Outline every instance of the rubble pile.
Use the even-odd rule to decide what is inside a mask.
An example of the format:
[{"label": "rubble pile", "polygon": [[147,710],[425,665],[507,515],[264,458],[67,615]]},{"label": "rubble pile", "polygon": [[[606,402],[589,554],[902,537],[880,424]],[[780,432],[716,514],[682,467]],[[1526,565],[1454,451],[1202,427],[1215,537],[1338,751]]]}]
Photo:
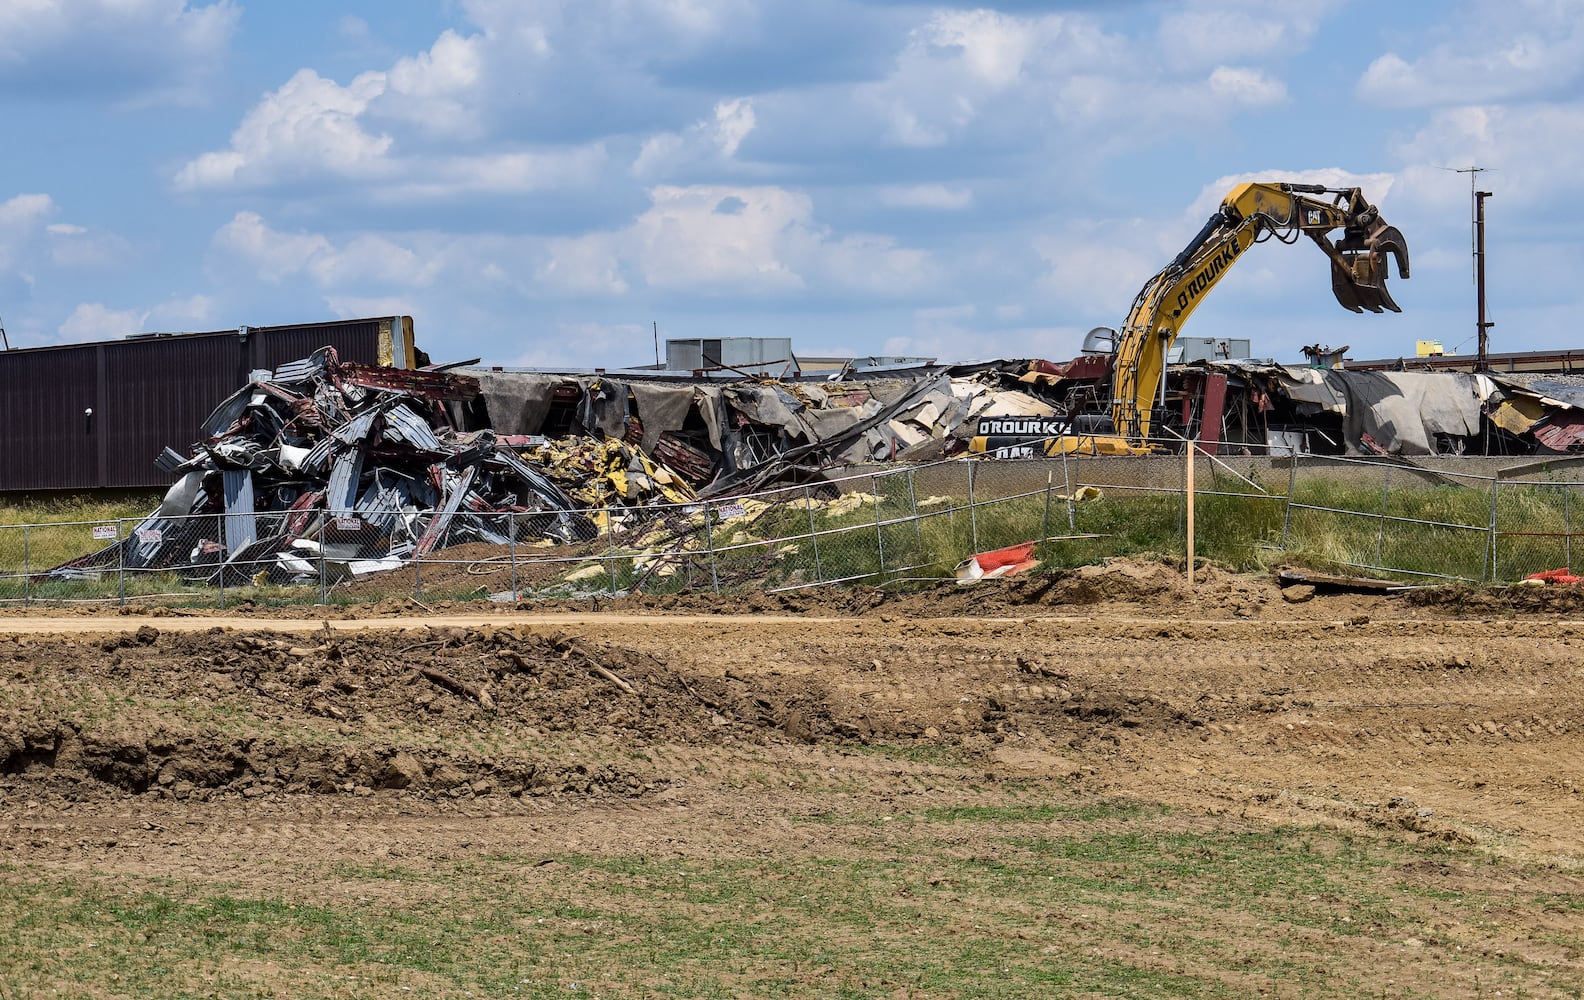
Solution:
[{"label": "rubble pile", "polygon": [[203,425],[204,439],[186,456],[168,447],[155,463],[178,478],[158,508],[123,541],[53,571],[65,577],[117,565],[136,570],[176,567],[210,582],[284,583],[329,571],[354,576],[395,568],[440,547],[474,541],[502,544],[531,537],[571,543],[595,537],[597,528],[568,493],[513,449],[534,441],[498,437],[492,430],[457,430],[448,403],[463,403],[479,393],[475,378],[444,371],[381,368],[340,362],[332,348],[322,348],[306,359],[252,374],[249,384],[222,403]]},{"label": "rubble pile", "polygon": [[612,438],[601,440],[572,436],[567,436],[526,447],[523,457],[542,466],[546,476],[561,486],[567,495],[585,507],[598,508],[659,502],[688,503],[698,499],[686,478],[645,454],[636,443]]}]

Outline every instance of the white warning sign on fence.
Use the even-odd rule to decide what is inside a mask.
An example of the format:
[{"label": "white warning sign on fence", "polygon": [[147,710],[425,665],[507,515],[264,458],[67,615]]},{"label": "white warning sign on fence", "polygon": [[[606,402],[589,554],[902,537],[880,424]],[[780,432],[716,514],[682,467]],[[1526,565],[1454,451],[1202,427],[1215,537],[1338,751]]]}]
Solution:
[{"label": "white warning sign on fence", "polygon": [[92,527],[92,538],[96,540],[115,540],[117,537],[117,529],[115,525],[96,525]]},{"label": "white warning sign on fence", "polygon": [[160,544],[163,540],[163,534],[161,529],[153,528],[139,528],[136,533],[140,541],[146,544]]}]

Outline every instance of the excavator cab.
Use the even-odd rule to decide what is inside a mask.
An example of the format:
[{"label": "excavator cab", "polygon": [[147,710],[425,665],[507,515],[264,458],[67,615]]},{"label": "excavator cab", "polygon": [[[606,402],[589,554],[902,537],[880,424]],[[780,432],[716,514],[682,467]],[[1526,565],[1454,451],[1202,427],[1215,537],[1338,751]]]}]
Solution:
[{"label": "excavator cab", "polygon": [[1400,312],[1387,287],[1391,259],[1395,259],[1398,276],[1405,279],[1409,277],[1409,261],[1405,238],[1397,228],[1385,224],[1372,209],[1368,218],[1346,228],[1343,238],[1336,245],[1337,256],[1332,259],[1332,290],[1339,304],[1356,313],[1367,310],[1378,314],[1384,310]]}]

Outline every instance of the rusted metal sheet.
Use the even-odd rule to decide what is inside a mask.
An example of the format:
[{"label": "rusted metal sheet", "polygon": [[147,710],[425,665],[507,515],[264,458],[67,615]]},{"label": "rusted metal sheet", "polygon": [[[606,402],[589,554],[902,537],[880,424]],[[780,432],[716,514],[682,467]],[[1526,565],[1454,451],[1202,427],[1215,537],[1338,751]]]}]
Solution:
[{"label": "rusted metal sheet", "polygon": [[1566,452],[1579,450],[1584,447],[1584,412],[1568,410],[1554,413],[1544,425],[1536,428],[1533,433],[1536,440],[1545,447],[1556,452]]},{"label": "rusted metal sheet", "polygon": [[474,377],[445,372],[383,368],[344,362],[338,370],[338,377],[343,384],[383,389],[431,399],[465,401],[479,395],[479,381]]}]

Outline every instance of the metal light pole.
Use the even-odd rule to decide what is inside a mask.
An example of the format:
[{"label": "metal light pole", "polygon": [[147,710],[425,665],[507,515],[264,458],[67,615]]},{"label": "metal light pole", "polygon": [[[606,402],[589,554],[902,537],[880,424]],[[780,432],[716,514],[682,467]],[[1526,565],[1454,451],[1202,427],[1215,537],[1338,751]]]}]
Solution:
[{"label": "metal light pole", "polygon": [[1475,191],[1475,243],[1477,306],[1478,370],[1488,370],[1488,330],[1496,324],[1486,319],[1485,222],[1484,201],[1493,194],[1488,191]]}]

